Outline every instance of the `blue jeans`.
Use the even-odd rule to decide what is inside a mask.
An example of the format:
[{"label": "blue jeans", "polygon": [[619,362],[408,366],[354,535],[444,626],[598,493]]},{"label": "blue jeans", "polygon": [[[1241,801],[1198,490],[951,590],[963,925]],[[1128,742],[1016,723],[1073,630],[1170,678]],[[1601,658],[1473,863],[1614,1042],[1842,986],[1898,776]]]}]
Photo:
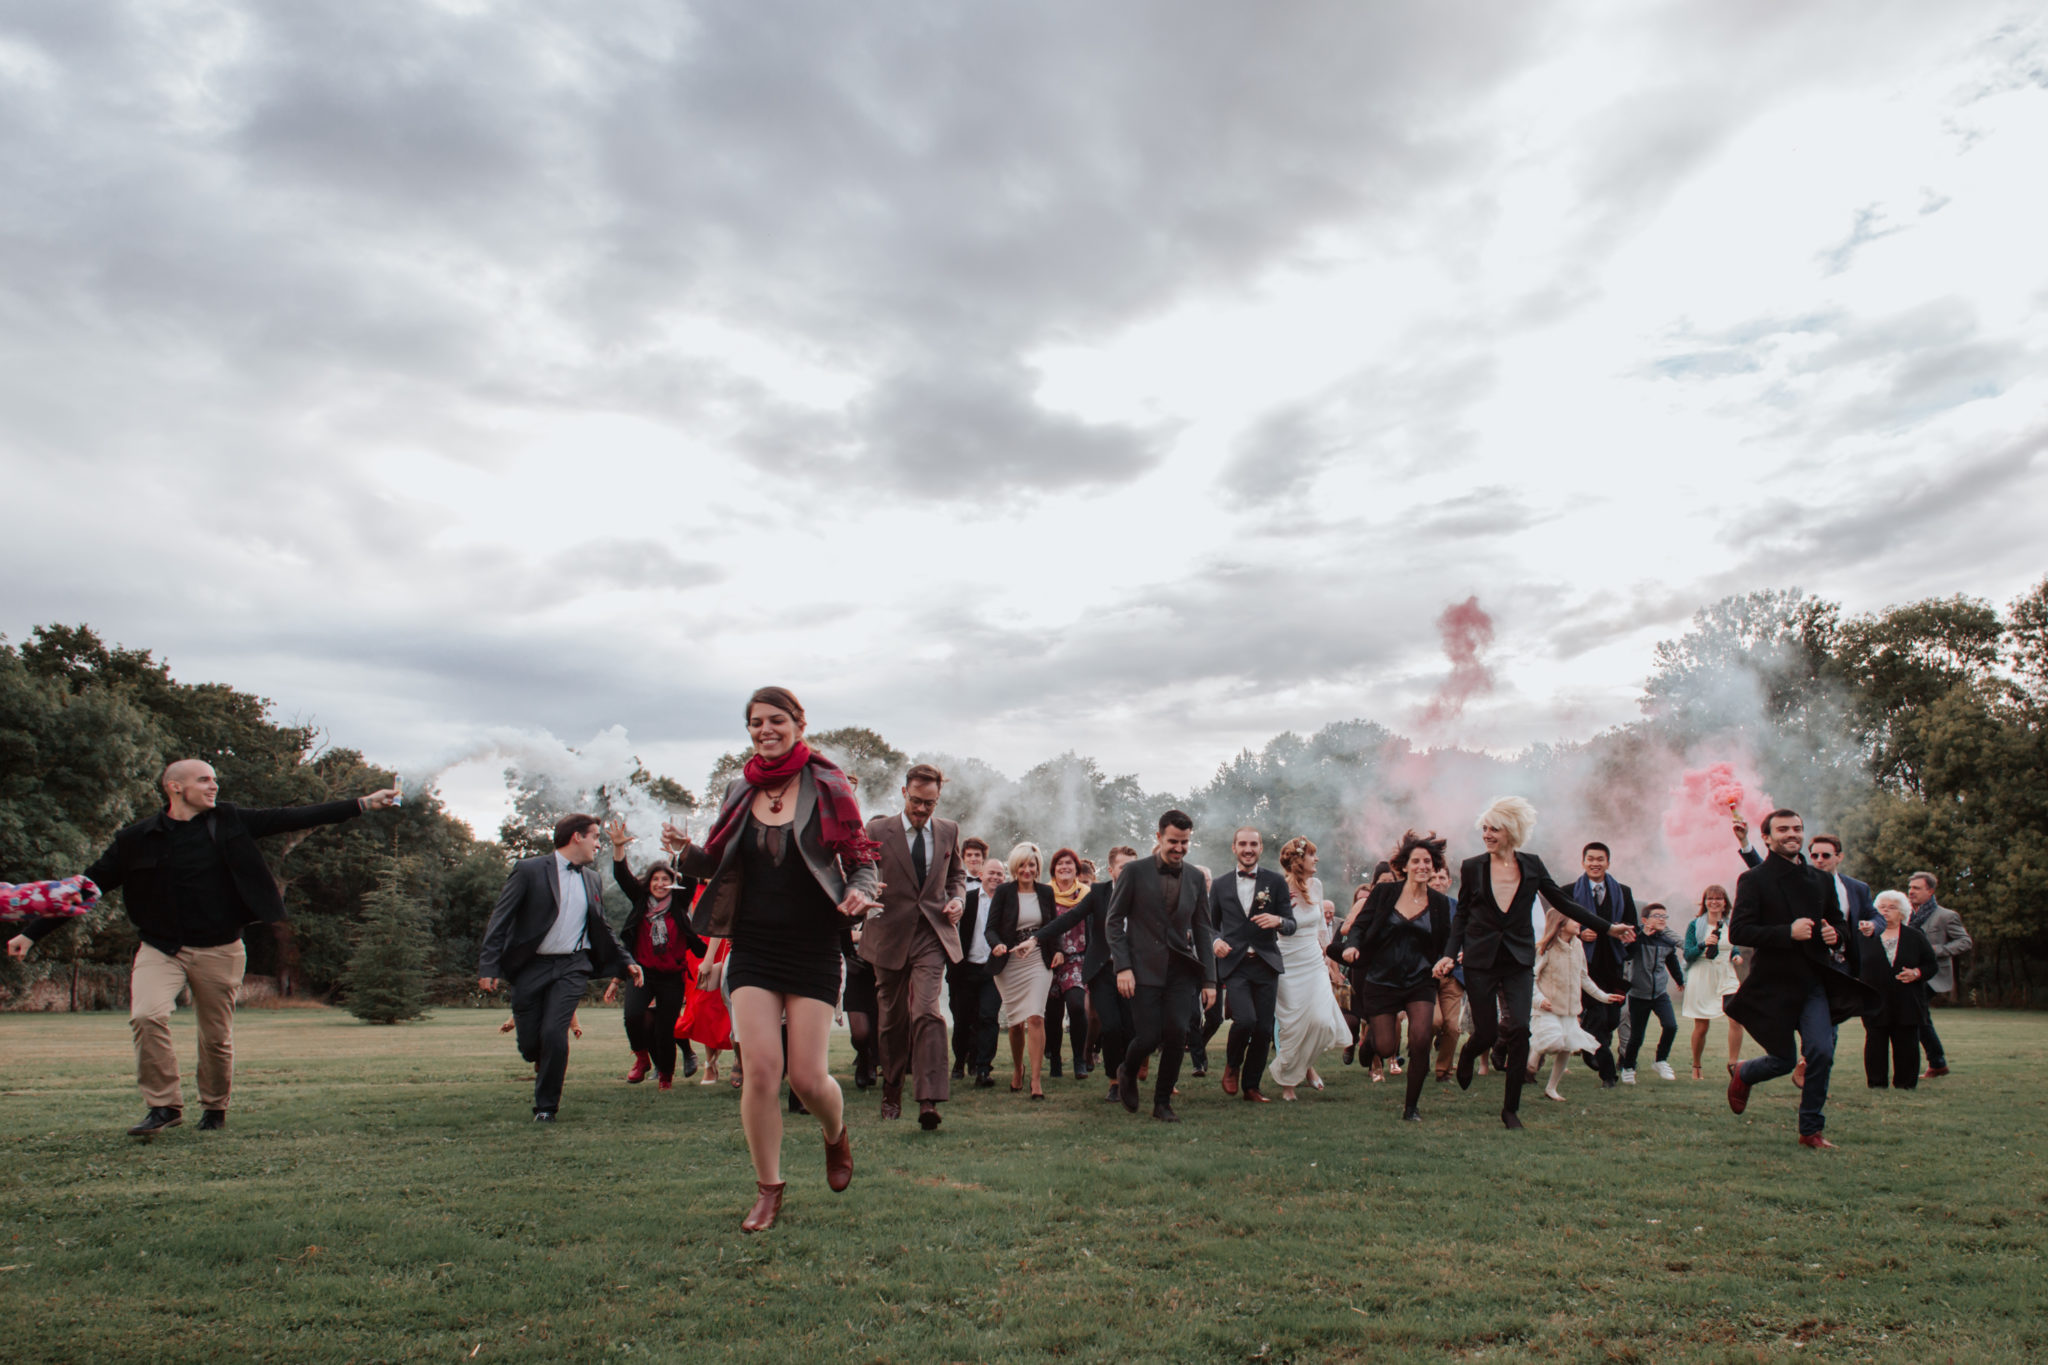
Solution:
[{"label": "blue jeans", "polygon": [[[1801,1136],[1818,1135],[1825,1127],[1824,1110],[1837,1035],[1825,988],[1820,982],[1813,982],[1801,1007],[1796,1025],[1806,1069],[1797,1126]],[[1751,1086],[1792,1072],[1797,1064],[1793,1058],[1768,1055],[1743,1063],[1739,1072],[1744,1083]]]}]

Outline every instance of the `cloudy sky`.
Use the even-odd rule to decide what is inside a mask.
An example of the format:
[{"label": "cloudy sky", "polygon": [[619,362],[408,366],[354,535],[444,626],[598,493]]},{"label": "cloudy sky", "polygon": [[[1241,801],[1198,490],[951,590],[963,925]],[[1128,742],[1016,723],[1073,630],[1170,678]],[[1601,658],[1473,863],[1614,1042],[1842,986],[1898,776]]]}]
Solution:
[{"label": "cloudy sky", "polygon": [[871,724],[903,748],[975,753],[1013,771],[1072,747],[1160,788],[1191,785],[1244,743],[1361,715],[1410,731],[1447,670],[1434,619],[1474,593],[1495,619],[1499,688],[1435,738],[1499,747],[1586,735],[1629,717],[1654,644],[1724,593],[1795,584],[1861,608],[1954,591],[2005,601],[2039,577],[2048,487],[2048,26],[2035,3],[1285,5],[619,4],[307,0],[289,5],[8,0],[0,20],[0,464],[12,512],[0,631],[75,620],[169,658],[181,678],[230,680],[380,759],[421,773],[481,753],[448,781],[461,809],[487,810],[501,752],[621,745],[693,783],[738,736],[743,694],[771,679],[795,688],[819,725]]}]

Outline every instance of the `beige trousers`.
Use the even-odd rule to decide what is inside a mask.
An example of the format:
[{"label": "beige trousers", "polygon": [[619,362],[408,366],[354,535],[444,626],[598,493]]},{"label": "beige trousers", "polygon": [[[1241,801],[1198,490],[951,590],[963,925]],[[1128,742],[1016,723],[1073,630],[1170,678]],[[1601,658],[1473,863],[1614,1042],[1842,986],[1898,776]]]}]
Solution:
[{"label": "beige trousers", "polygon": [[233,1062],[232,1036],[235,1000],[246,967],[246,948],[240,943],[201,948],[186,947],[172,957],[147,944],[139,945],[131,976],[131,1027],[137,1059],[138,1085],[148,1106],[182,1108],[181,1080],[169,1023],[180,990],[190,988],[198,1035],[198,1091],[203,1109],[226,1110],[230,1099]]},{"label": "beige trousers", "polygon": [[1434,1067],[1436,1076],[1444,1076],[1454,1070],[1465,991],[1463,987],[1449,974],[1439,980],[1437,1010],[1435,1022],[1436,1048]]}]

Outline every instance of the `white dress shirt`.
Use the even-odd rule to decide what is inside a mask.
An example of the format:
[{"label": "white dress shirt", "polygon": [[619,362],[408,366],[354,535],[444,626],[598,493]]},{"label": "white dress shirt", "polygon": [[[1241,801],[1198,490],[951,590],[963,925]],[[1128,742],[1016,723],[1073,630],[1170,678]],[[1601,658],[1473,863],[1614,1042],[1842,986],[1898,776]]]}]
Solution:
[{"label": "white dress shirt", "polygon": [[560,956],[580,951],[586,946],[587,916],[589,906],[586,882],[582,871],[557,851],[553,861],[559,889],[559,906],[557,919],[537,949],[540,956]]},{"label": "white dress shirt", "polygon": [[1251,911],[1257,888],[1257,873],[1255,868],[1249,875],[1239,869],[1235,869],[1236,887],[1241,906],[1248,916]]},{"label": "white dress shirt", "polygon": [[978,886],[975,901],[975,915],[970,936],[963,945],[967,961],[984,965],[990,959],[990,946],[984,937],[993,894],[983,886]]}]

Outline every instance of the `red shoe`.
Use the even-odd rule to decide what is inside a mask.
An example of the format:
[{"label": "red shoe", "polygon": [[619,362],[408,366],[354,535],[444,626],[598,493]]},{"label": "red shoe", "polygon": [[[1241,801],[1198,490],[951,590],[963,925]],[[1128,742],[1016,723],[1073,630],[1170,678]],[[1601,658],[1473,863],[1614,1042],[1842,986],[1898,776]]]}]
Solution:
[{"label": "red shoe", "polygon": [[765,1183],[757,1181],[757,1202],[742,1221],[741,1230],[748,1233],[765,1231],[772,1227],[776,1221],[782,1204],[786,1182]]},{"label": "red shoe", "polygon": [[1226,1065],[1221,1080],[1221,1088],[1226,1095],[1236,1096],[1240,1090],[1238,1068]]},{"label": "red shoe", "polygon": [[1829,1141],[1821,1134],[1801,1135],[1798,1139],[1800,1145],[1810,1148],[1834,1150],[1836,1145]]},{"label": "red shoe", "polygon": [[842,1132],[836,1140],[825,1141],[826,1166],[828,1187],[834,1192],[843,1192],[850,1184],[853,1173],[850,1130],[842,1120]]},{"label": "red shoe", "polygon": [[673,1080],[672,1075],[662,1075],[658,1077],[658,1089],[664,1091],[673,1089]]},{"label": "red shoe", "polygon": [[1745,1110],[1752,1087],[1743,1081],[1738,1067],[1729,1066],[1730,1081],[1727,1093],[1728,1104],[1732,1112],[1740,1116]]},{"label": "red shoe", "polygon": [[642,1082],[652,1069],[651,1056],[646,1052],[636,1052],[634,1064],[626,1075],[625,1080],[630,1084],[637,1084]]},{"label": "red shoe", "polygon": [[1923,1072],[1922,1079],[1931,1079],[1944,1077],[1949,1074],[1949,1069],[1946,1065],[1938,1067],[1930,1067]]}]

